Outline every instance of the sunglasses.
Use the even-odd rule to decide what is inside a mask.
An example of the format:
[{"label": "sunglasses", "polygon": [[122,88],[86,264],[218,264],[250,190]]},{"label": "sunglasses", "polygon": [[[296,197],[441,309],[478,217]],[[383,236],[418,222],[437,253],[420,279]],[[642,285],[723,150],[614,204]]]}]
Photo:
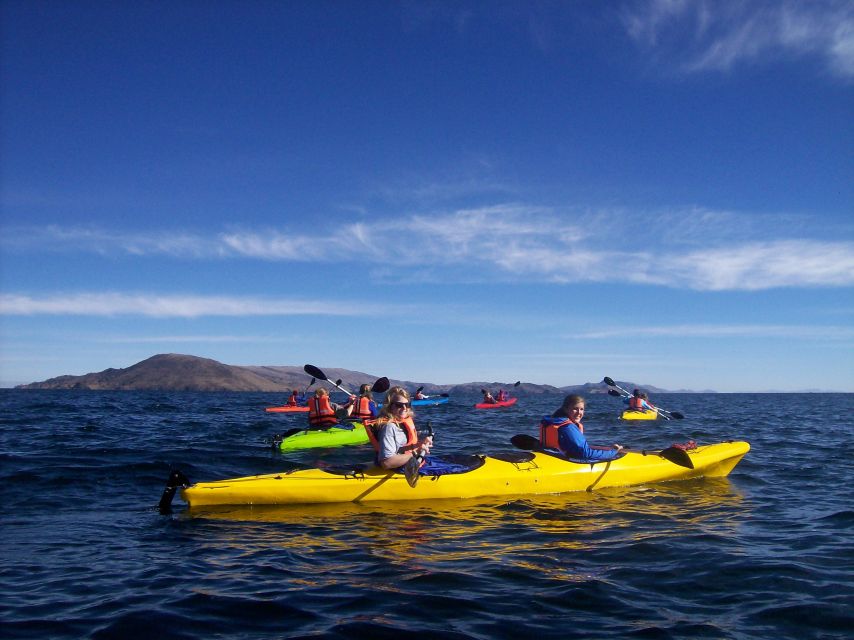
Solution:
[{"label": "sunglasses", "polygon": [[391,402],[390,405],[393,408],[408,408],[412,405],[411,404],[410,402]]}]

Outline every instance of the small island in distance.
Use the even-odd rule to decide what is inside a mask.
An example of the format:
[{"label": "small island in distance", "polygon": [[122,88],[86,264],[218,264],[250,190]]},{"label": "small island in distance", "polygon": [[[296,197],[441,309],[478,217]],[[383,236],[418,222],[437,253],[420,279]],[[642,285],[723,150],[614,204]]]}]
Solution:
[{"label": "small island in distance", "polygon": [[[227,365],[212,359],[180,354],[158,354],[124,369],[108,369],[79,376],[65,375],[39,382],[17,385],[14,389],[120,390],[266,392],[285,392],[306,387],[310,379],[301,366],[245,366]],[[481,388],[511,388],[516,382],[480,381],[452,385],[391,379],[391,383],[409,388],[423,387],[426,394],[480,393]],[[533,394],[552,393],[578,393],[582,394],[607,393],[607,385],[599,382],[560,387],[522,382],[513,393]],[[356,390],[360,384],[377,380],[378,375],[338,368],[320,367],[329,380],[341,379],[343,387]],[[652,386],[616,380],[624,388],[640,387],[651,393],[694,393],[687,390],[667,390]]]}]

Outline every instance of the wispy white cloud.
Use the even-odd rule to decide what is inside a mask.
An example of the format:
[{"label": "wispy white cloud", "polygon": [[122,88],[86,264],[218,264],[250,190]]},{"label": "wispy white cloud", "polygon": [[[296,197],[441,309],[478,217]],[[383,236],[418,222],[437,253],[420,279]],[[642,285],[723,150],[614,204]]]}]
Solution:
[{"label": "wispy white cloud", "polygon": [[[399,278],[404,268],[409,282],[538,281],[556,283],[626,282],[704,291],[747,291],[786,287],[849,287],[854,285],[854,241],[805,237],[806,228],[791,216],[787,224],[780,224],[780,216],[772,219],[692,208],[659,212],[601,211],[562,211],[518,202],[477,208],[404,216],[371,223],[361,222],[293,232],[245,230],[202,236],[187,234],[113,234],[102,231],[48,228],[32,247],[50,247],[102,252],[121,251],[128,255],[215,259],[250,259],[270,261],[300,261],[368,264],[376,281],[392,275]],[[639,233],[624,233],[630,223]],[[304,303],[286,303],[297,309]],[[845,238],[849,229],[835,235]],[[749,239],[756,237],[768,238],[760,242]],[[798,239],[778,236],[789,233]]]},{"label": "wispy white cloud", "polygon": [[680,69],[687,72],[709,71],[726,71],[741,63],[759,63],[785,56],[815,55],[822,58],[831,73],[849,80],[854,79],[854,5],[848,0],[762,0],[747,2],[740,0],[644,0],[626,4],[622,16],[624,26],[631,37],[662,60],[679,60]]},{"label": "wispy white cloud", "polygon": [[699,324],[697,325],[681,325],[644,327],[640,326],[618,327],[574,334],[564,337],[574,339],[598,339],[644,337],[682,338],[776,338],[818,340],[848,340],[854,337],[854,327],[840,326],[761,325],[721,325]]},{"label": "wispy white cloud", "polygon": [[393,313],[412,313],[412,309],[403,306],[385,305],[356,305],[332,304],[328,301],[291,299],[213,296],[133,294],[117,293],[79,293],[51,295],[37,297],[17,294],[0,294],[0,315],[65,315],[98,316],[136,315],[157,318],[194,318],[204,316],[282,316],[305,315],[332,316],[372,316]]},{"label": "wispy white cloud", "polygon": [[277,335],[166,335],[162,336],[117,336],[94,340],[98,342],[103,342],[112,344],[185,343],[209,343],[213,344],[236,343],[257,343],[261,344],[276,343],[299,343],[301,339],[292,335],[283,336]]}]

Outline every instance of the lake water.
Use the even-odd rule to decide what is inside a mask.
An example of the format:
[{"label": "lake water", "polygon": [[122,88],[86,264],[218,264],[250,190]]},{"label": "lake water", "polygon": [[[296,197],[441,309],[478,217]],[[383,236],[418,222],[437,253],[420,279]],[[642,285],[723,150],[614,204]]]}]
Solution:
[{"label": "lake water", "polygon": [[[585,427],[591,443],[657,447],[692,439],[704,443],[733,439],[750,441],[752,449],[728,478],[529,498],[248,509],[193,515],[176,495],[172,515],[162,515],[155,509],[171,467],[181,469],[193,482],[280,471],[298,464],[366,462],[373,457],[369,446],[280,454],[268,447],[272,435],[304,422],[305,415],[265,414],[264,407],[283,402],[283,394],[34,391],[0,390],[0,473],[4,488],[0,580],[0,638],[338,638],[342,639],[427,638],[851,638],[854,628],[854,505],[846,456],[854,435],[854,394],[708,394],[658,395],[652,400],[687,417],[678,421],[630,424],[618,421],[619,400],[605,395],[589,398]],[[509,451],[511,435],[535,432],[536,422],[560,403],[560,396],[522,396],[515,408],[474,411],[475,397],[453,397],[448,405],[419,409],[418,424],[430,419],[436,434],[433,454]]]}]

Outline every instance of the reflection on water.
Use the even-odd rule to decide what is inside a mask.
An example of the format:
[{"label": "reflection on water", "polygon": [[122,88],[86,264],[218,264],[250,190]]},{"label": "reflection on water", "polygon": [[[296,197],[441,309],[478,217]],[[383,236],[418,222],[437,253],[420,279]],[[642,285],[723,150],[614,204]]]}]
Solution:
[{"label": "reflection on water", "polygon": [[[440,500],[420,502],[339,503],[310,505],[274,505],[209,507],[183,512],[180,518],[189,521],[210,521],[217,520],[272,525],[267,528],[255,528],[255,535],[268,535],[283,547],[296,546],[302,549],[317,547],[345,550],[354,544],[383,544],[396,553],[406,554],[426,540],[453,559],[461,540],[467,542],[463,554],[503,539],[513,547],[524,543],[524,533],[537,533],[540,549],[544,543],[541,534],[554,537],[555,543],[547,538],[546,545],[556,544],[563,548],[584,548],[587,539],[597,539],[602,532],[624,531],[624,539],[642,540],[649,531],[661,531],[676,524],[683,536],[687,528],[725,536],[736,522],[728,516],[739,512],[743,497],[726,478],[721,478],[606,490],[594,493],[575,492],[561,495],[542,495],[510,500],[495,498]],[[448,549],[441,548],[444,542],[453,543]],[[645,527],[637,527],[639,517]]]}]

